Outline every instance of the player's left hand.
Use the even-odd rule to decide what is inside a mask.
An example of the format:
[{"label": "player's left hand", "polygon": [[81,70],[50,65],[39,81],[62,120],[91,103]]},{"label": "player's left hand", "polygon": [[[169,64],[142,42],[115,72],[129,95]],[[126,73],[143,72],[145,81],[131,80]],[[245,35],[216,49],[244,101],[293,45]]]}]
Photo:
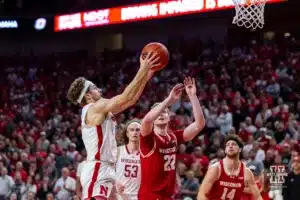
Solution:
[{"label": "player's left hand", "polygon": [[156,71],[154,69],[160,65],[159,60],[160,58],[157,53],[149,53],[144,59],[141,55],[140,58],[140,65],[141,63],[140,67],[148,70],[152,70]]},{"label": "player's left hand", "polygon": [[184,79],[184,82],[185,90],[188,96],[192,96],[196,95],[196,88],[195,79],[190,77],[188,77]]},{"label": "player's left hand", "polygon": [[183,88],[184,90],[184,85],[182,83],[178,83],[180,84],[177,84],[174,86],[169,94],[168,98],[169,98],[171,104],[175,103],[181,96],[182,94]]}]

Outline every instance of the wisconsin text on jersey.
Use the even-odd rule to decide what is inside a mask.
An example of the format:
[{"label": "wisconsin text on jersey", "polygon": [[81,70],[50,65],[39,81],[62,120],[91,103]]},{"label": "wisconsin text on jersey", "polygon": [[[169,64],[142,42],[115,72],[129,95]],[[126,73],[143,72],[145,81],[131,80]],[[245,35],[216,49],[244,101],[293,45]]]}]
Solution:
[{"label": "wisconsin text on jersey", "polygon": [[230,182],[220,181],[220,185],[222,186],[236,188],[241,188],[242,186],[242,184],[240,183],[234,183]]},{"label": "wisconsin text on jersey", "polygon": [[169,148],[165,149],[159,148],[159,152],[165,154],[171,153],[175,153],[177,151],[177,147],[171,147],[173,148]]},{"label": "wisconsin text on jersey", "polygon": [[121,161],[123,163],[127,163],[140,164],[140,160],[135,160],[122,158]]}]

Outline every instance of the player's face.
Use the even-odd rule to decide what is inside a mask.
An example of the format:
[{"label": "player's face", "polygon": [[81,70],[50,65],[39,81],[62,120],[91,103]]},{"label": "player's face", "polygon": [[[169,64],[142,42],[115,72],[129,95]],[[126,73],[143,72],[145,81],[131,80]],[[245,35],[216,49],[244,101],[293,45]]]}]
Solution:
[{"label": "player's face", "polygon": [[134,142],[135,142],[139,141],[140,131],[140,129],[141,125],[139,123],[135,122],[134,122],[130,124],[129,125],[127,128],[127,133],[126,133],[129,140],[129,141]]},{"label": "player's face", "polygon": [[235,141],[231,140],[227,142],[226,145],[225,150],[226,156],[230,158],[234,158],[238,157],[241,151],[240,147],[238,145]]},{"label": "player's face", "polygon": [[95,85],[91,85],[89,88],[88,94],[87,92],[88,98],[94,99],[92,100],[96,101],[98,100],[102,97],[102,93],[101,89],[100,89]]},{"label": "player's face", "polygon": [[169,123],[170,119],[169,114],[169,110],[167,109],[166,108],[154,122],[154,125],[167,125]]}]

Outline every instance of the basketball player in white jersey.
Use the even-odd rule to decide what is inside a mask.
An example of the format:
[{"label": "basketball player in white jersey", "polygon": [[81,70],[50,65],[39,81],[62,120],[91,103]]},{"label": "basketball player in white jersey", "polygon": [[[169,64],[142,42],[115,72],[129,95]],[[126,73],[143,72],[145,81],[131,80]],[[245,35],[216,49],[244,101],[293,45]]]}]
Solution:
[{"label": "basketball player in white jersey", "polygon": [[82,168],[80,180],[82,187],[82,191],[83,199],[93,199],[100,200],[114,199],[115,192],[112,192],[115,184],[115,164],[117,160],[117,146],[115,138],[116,124],[113,114],[117,114],[134,105],[139,98],[147,82],[152,76],[154,72],[153,69],[159,65],[159,57],[155,54],[148,54],[145,59],[140,58],[140,68],[132,82],[126,87],[123,93],[110,99],[103,98],[100,90],[92,82],[80,77],[75,80],[71,85],[68,91],[67,98],[73,103],[82,106],[81,123],[82,137],[87,153],[87,159]]},{"label": "basketball player in white jersey", "polygon": [[118,200],[137,200],[137,197],[140,184],[140,177],[141,179],[140,170],[140,166],[139,143],[140,129],[141,123],[139,120],[135,119],[131,120],[127,123],[125,133],[124,132],[125,145],[119,146],[118,149],[118,158],[116,166],[116,175],[117,185],[116,183],[118,194]]}]

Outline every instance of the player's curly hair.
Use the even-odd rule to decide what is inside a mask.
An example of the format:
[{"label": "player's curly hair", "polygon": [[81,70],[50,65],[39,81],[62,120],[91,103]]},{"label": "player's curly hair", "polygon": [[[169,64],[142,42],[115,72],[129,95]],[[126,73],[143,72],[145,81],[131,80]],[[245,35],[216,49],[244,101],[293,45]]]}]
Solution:
[{"label": "player's curly hair", "polygon": [[127,122],[125,125],[124,129],[122,133],[122,137],[123,137],[124,144],[128,144],[129,140],[129,137],[128,139],[126,132],[127,134],[127,129],[130,124],[135,122],[139,124],[141,124],[141,120],[136,118],[133,119],[128,121]]},{"label": "player's curly hair", "polygon": [[242,147],[243,149],[244,144],[242,140],[238,135],[234,134],[229,134],[225,137],[225,141],[224,145],[226,146],[227,142],[230,141],[235,141],[241,149]]},{"label": "player's curly hair", "polygon": [[[72,103],[76,105],[78,104],[77,100],[79,97],[81,92],[84,87],[84,84],[86,80],[84,77],[77,77],[72,83],[68,90],[67,95],[67,99],[72,102]],[[81,104],[85,105],[87,103],[84,97],[81,102]]]}]

